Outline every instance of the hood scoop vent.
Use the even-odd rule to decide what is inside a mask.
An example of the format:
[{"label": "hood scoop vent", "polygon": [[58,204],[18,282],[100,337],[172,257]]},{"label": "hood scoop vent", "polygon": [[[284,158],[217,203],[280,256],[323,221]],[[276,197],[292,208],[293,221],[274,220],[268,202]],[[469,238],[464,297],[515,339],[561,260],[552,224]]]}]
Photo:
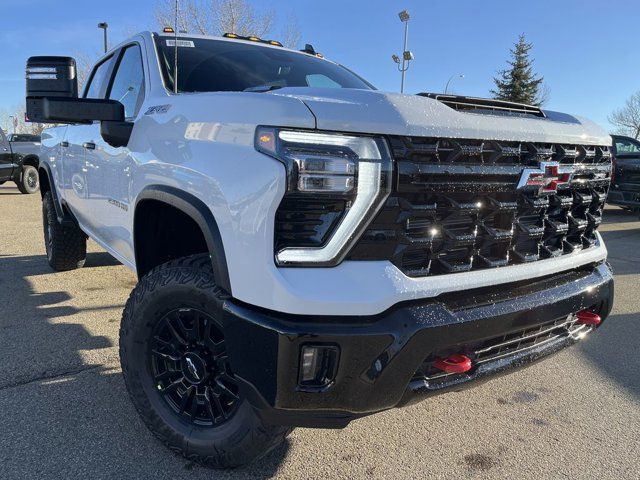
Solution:
[{"label": "hood scoop vent", "polygon": [[545,114],[540,108],[535,106],[500,100],[441,94],[431,93],[420,93],[417,95],[435,99],[442,103],[455,110],[481,114],[508,115],[546,118]]}]

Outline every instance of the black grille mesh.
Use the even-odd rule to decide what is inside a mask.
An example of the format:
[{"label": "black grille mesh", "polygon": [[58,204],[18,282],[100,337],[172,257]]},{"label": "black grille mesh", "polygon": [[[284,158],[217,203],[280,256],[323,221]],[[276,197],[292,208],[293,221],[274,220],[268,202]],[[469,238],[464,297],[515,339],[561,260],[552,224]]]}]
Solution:
[{"label": "black grille mesh", "polygon": [[[390,260],[406,274],[412,276],[424,276],[491,268],[555,257],[592,246],[596,240],[595,232],[600,222],[610,179],[610,154],[607,146],[589,146],[401,137],[391,139],[396,165],[395,191],[349,256],[353,260]],[[560,188],[556,194],[541,196],[534,192],[516,191],[524,167],[537,167],[540,161],[553,161],[574,165],[574,178],[571,186]]]}]

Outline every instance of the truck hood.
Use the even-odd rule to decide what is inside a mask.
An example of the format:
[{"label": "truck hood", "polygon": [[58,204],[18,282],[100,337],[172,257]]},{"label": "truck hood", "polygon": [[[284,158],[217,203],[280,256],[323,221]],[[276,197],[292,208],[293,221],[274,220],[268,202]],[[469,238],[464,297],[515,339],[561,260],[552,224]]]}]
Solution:
[{"label": "truck hood", "polygon": [[272,91],[268,95],[297,98],[306,104],[316,118],[316,128],[324,130],[408,136],[437,137],[552,143],[608,145],[612,143],[611,137],[595,123],[586,119],[556,112],[546,111],[546,118],[506,116],[495,114],[472,113],[455,110],[435,99],[414,95],[408,95],[370,90],[319,88],[284,88]]}]

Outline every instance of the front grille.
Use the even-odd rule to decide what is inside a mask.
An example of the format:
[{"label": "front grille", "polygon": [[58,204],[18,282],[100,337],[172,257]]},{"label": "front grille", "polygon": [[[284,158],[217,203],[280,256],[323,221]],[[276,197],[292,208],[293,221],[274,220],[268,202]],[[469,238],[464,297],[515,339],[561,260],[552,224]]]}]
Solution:
[{"label": "front grille", "polygon": [[[454,350],[458,353],[462,353],[469,357],[475,367],[494,360],[511,355],[562,337],[575,336],[588,332],[592,327],[575,323],[577,318],[573,315],[563,317],[535,326],[495,337],[468,345],[456,346]],[[450,350],[437,352],[429,356],[421,365],[415,373],[415,377],[431,380],[451,375],[443,372],[432,365],[436,358],[449,356]]]},{"label": "front grille", "polygon": [[[555,257],[593,246],[596,240],[595,232],[600,222],[610,180],[610,152],[607,146],[594,146],[450,139],[393,137],[390,141],[396,163],[393,193],[348,257],[352,260],[389,260],[409,276],[425,276],[492,268]],[[540,161],[554,161],[574,169],[572,185],[561,187],[553,195],[540,195],[536,192],[516,190],[524,168],[537,168]]]}]

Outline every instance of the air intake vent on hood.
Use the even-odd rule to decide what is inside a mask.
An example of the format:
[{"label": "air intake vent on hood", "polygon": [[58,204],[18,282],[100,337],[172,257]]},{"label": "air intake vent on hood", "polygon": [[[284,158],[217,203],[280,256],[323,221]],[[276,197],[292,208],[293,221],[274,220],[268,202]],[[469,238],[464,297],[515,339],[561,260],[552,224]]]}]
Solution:
[{"label": "air intake vent on hood", "polygon": [[473,111],[476,113],[489,113],[507,115],[511,114],[516,115],[528,115],[544,118],[546,117],[544,113],[539,107],[511,102],[492,99],[477,98],[471,97],[430,93],[420,93],[417,95],[435,99],[456,110],[467,111]]}]

